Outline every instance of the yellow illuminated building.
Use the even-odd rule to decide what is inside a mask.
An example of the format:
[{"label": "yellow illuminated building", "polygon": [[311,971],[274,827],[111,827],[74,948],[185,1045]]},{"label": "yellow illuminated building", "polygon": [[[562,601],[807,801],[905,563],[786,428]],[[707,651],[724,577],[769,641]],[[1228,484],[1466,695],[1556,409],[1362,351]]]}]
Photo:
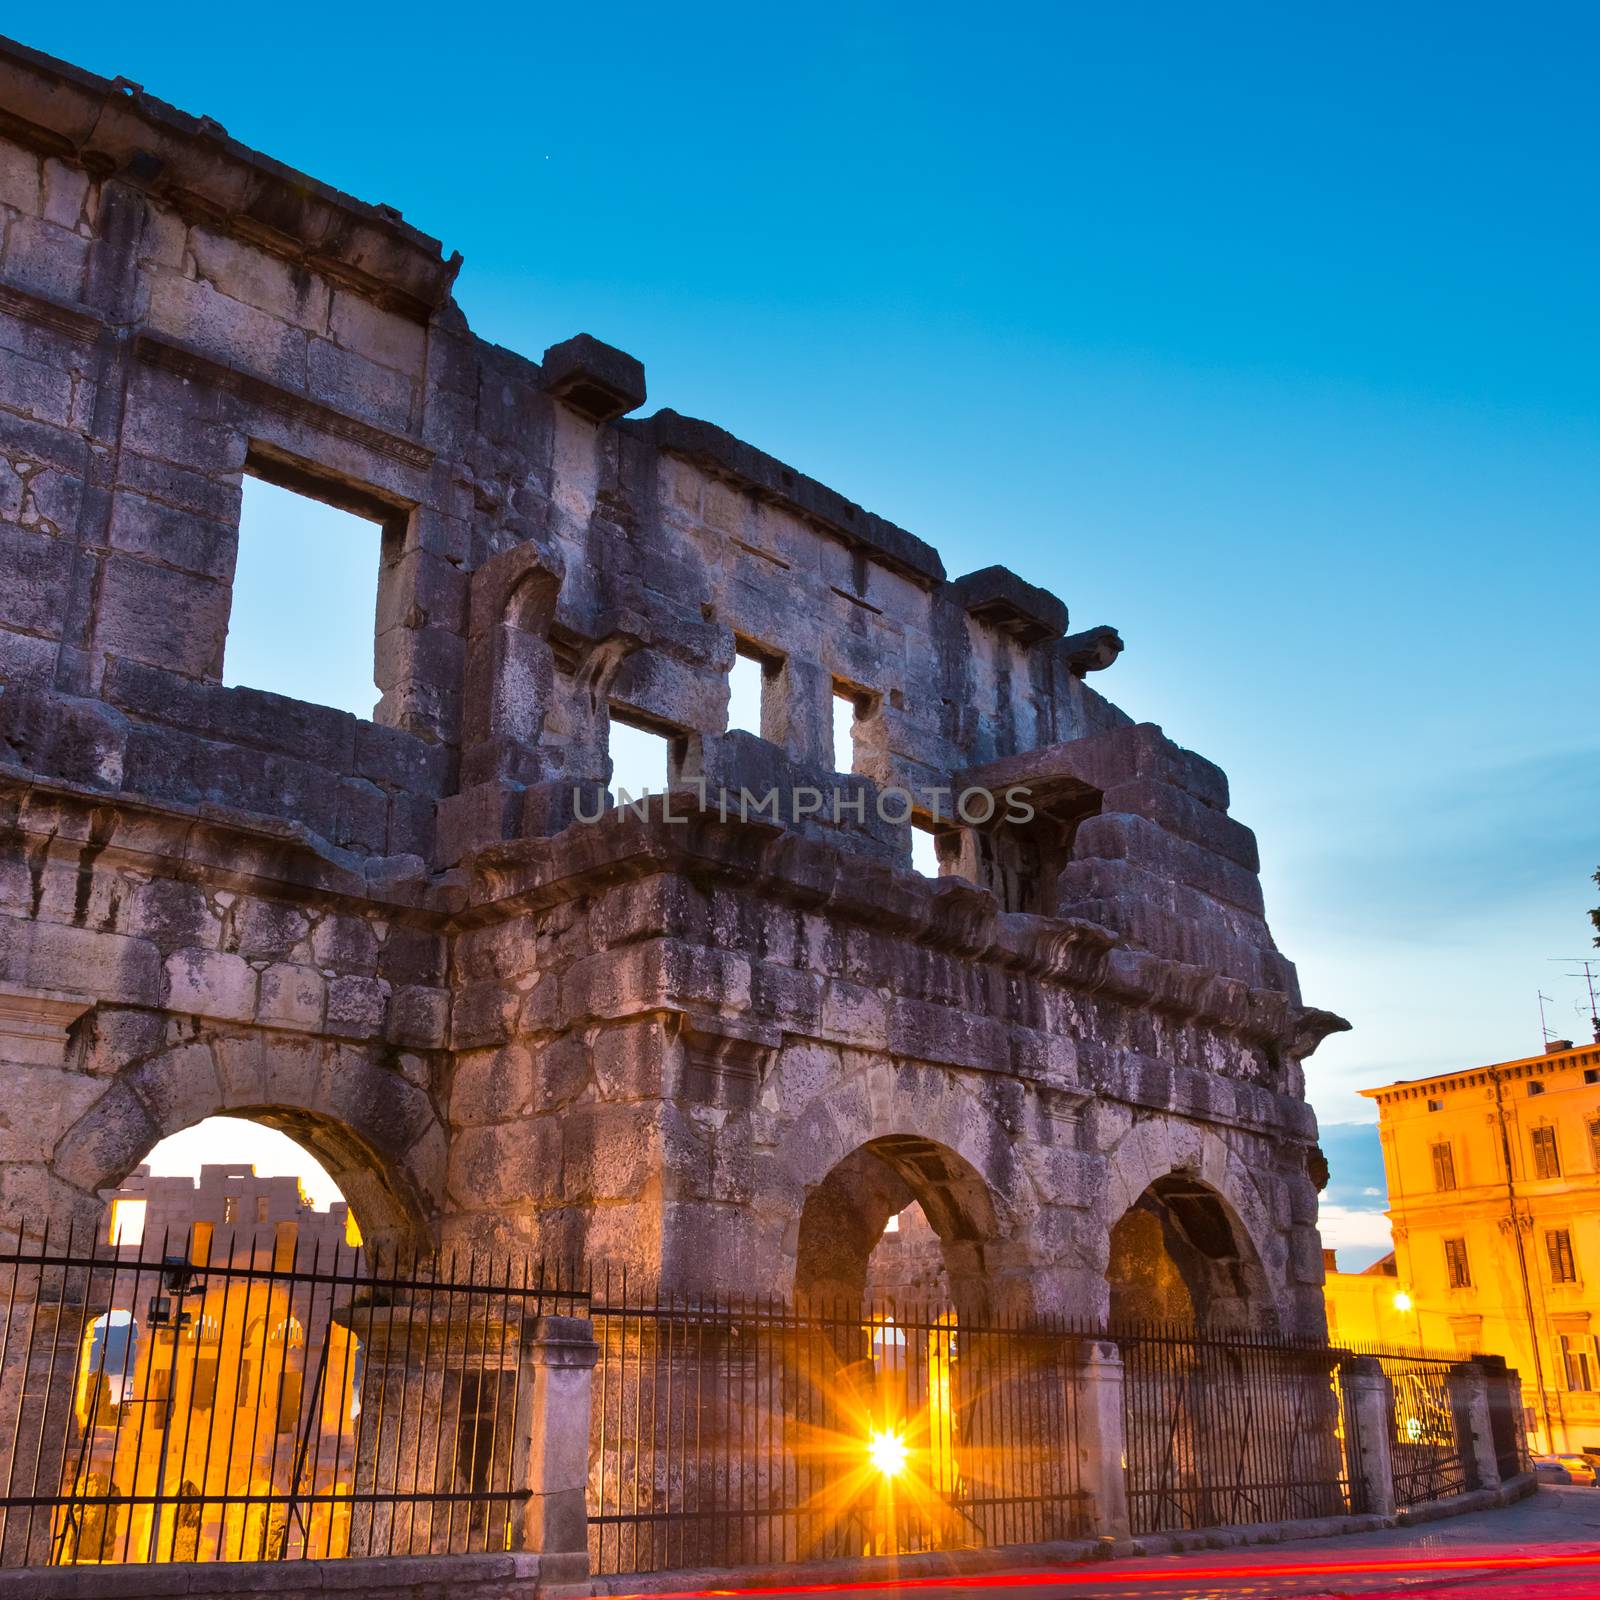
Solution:
[{"label": "yellow illuminated building", "polygon": [[1362,1091],[1377,1104],[1395,1250],[1393,1273],[1334,1274],[1327,1289],[1330,1320],[1339,1339],[1372,1339],[1502,1357],[1521,1374],[1529,1438],[1534,1449],[1575,1451],[1600,1442],[1600,1044],[1577,1048],[1560,1041],[1543,1055]]}]

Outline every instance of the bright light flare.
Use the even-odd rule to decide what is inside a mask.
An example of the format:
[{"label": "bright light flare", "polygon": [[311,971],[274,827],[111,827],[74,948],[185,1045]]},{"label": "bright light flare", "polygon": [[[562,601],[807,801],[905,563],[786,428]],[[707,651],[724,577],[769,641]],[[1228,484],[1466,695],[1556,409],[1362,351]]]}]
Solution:
[{"label": "bright light flare", "polygon": [[1413,1302],[1411,1296],[1403,1290],[1395,1294],[1393,1303],[1396,1310],[1402,1312],[1412,1310]]},{"label": "bright light flare", "polygon": [[885,1478],[894,1479],[907,1469],[908,1451],[903,1435],[891,1430],[873,1430],[868,1441],[868,1455],[872,1465]]}]

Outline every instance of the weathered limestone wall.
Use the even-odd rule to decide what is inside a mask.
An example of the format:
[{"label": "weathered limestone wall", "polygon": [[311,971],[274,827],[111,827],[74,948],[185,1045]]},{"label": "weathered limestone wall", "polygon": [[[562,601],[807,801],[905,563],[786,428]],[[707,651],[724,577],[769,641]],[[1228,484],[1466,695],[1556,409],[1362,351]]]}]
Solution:
[{"label": "weathered limestone wall", "polygon": [[[1127,718],[1086,683],[1122,646],[1107,627],[1069,635],[1066,606],[999,567],[951,581],[927,544],[711,425],[664,411],[641,419],[643,368],[582,334],[531,361],[473,338],[449,293],[458,262],[387,208],[361,204],[231,142],[217,125],[11,45],[0,54],[0,1045],[10,1113],[0,1125],[0,1206],[34,1219],[88,1218],[160,1137],[221,1109],[245,1111],[301,1137],[336,1173],[369,1239],[451,1239],[624,1260],[681,1288],[847,1287],[888,1214],[920,1200],[959,1288],[1005,1302],[1103,1310],[1111,1227],[1150,1185],[1168,1184],[1179,1225],[1235,1313],[1320,1328],[1315,1138],[1299,1063],[1338,1019],[1306,1008],[1264,922],[1254,846],[1215,767]],[[382,525],[371,720],[220,683],[245,473],[324,499]],[[684,790],[676,819],[575,821],[607,780],[613,715],[668,734],[678,780],[728,789],[809,786],[867,801],[865,818],[725,819]],[[940,826],[938,880],[911,871],[909,825],[873,815],[879,791],[1013,786],[1034,796],[1035,823]],[[728,674],[741,650],[766,664],[761,735],[727,731]],[[833,771],[832,701],[843,690],[858,703],[854,774]]]}]

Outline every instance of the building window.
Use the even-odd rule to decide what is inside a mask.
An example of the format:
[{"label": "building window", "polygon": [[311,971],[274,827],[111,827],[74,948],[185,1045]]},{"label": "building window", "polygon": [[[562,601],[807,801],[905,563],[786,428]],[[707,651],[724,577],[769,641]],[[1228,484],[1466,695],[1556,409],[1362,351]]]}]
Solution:
[{"label": "building window", "polygon": [[224,1197],[223,1210],[223,1221],[224,1225],[238,1224],[240,1207],[238,1196],[230,1195]]},{"label": "building window", "polygon": [[1588,1123],[1587,1126],[1592,1166],[1600,1172],[1600,1118]]},{"label": "building window", "polygon": [[1448,1281],[1451,1288],[1470,1288],[1471,1282],[1465,1239],[1454,1238],[1444,1240],[1444,1248]]},{"label": "building window", "polygon": [[1555,1128],[1551,1126],[1535,1128],[1531,1131],[1535,1176],[1541,1179],[1555,1178],[1561,1175]]},{"label": "building window", "polygon": [[269,1221],[270,1207],[269,1196],[259,1195],[256,1199],[256,1206],[255,1219],[258,1224],[263,1224]]},{"label": "building window", "polygon": [[1569,1391],[1588,1392],[1592,1387],[1590,1363],[1587,1351],[1581,1348],[1574,1349],[1568,1335],[1560,1335],[1560,1345],[1566,1384]]},{"label": "building window", "polygon": [[127,1199],[119,1198],[113,1200],[110,1212],[109,1241],[113,1246],[140,1246],[143,1240],[148,1202],[144,1199]]},{"label": "building window", "polygon": [[612,767],[610,789],[616,806],[637,805],[648,795],[660,795],[670,790],[672,774],[672,741],[663,732],[629,720],[614,707],[611,711],[608,752]]},{"label": "building window", "polygon": [[1541,1095],[1545,1093],[1545,1086],[1542,1082],[1534,1081],[1529,1081],[1527,1085],[1527,1093],[1529,1097],[1533,1097]]},{"label": "building window", "polygon": [[1569,1230],[1549,1230],[1545,1236],[1552,1283],[1576,1283],[1577,1277]]},{"label": "building window", "polygon": [[859,771],[858,737],[860,726],[871,703],[870,697],[863,692],[836,682],[833,691],[831,724],[832,732],[832,770],[853,773]]},{"label": "building window", "polygon": [[1436,1191],[1443,1192],[1455,1190],[1457,1186],[1452,1147],[1449,1143],[1437,1143],[1432,1146],[1432,1154],[1434,1181]]},{"label": "building window", "polygon": [[371,718],[376,697],[371,620],[375,617],[383,530],[375,521],[247,473],[244,478],[237,557],[223,664],[223,684],[259,689]]},{"label": "building window", "polygon": [[1591,1085],[1600,1083],[1600,1068],[1591,1067],[1585,1069],[1583,1073],[1583,1080],[1586,1085]]},{"label": "building window", "polygon": [[1444,1102],[1440,1099],[1430,1098],[1427,1103],[1427,1109],[1430,1113],[1443,1111],[1444,1107]]},{"label": "building window", "polygon": [[728,731],[743,731],[759,737],[763,736],[763,705],[764,673],[762,660],[740,647],[728,678],[729,699],[726,723]]}]

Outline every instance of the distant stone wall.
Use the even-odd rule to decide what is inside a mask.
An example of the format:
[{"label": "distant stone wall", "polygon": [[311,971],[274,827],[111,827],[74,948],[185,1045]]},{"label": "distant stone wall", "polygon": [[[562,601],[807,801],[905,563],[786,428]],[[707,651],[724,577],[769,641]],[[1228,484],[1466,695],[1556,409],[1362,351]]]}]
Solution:
[{"label": "distant stone wall", "polygon": [[[313,1150],[339,1181],[370,1241],[453,1242],[618,1262],[680,1290],[858,1289],[885,1217],[920,1202],[963,1293],[1090,1312],[1106,1306],[1113,1226],[1154,1185],[1229,1314],[1315,1331],[1322,1324],[1314,1140],[1300,1062],[1339,1019],[1306,1007],[1264,920],[1254,836],[1229,816],[1225,776],[1088,686],[1122,648],[1109,627],[1071,633],[1063,602],[997,566],[953,580],[925,542],[713,426],[665,411],[641,418],[645,372],[630,356],[580,334],[529,360],[474,338],[449,294],[458,261],[387,208],[351,200],[131,87],[5,45],[0,59],[0,572],[0,1063],[37,1113],[0,1135],[0,1203],[8,1214],[87,1220],[161,1137],[221,1109],[277,1125]],[[357,511],[380,526],[372,720],[220,683],[245,474]],[[676,817],[595,814],[615,717],[671,740]],[[727,730],[728,676],[740,651],[764,665],[760,734]],[[717,794],[817,791],[821,808],[740,817]],[[1025,789],[1033,816],[952,816],[955,795]],[[833,701],[855,703],[854,772],[834,772]],[[910,870],[911,824],[935,829],[941,877]]]}]

